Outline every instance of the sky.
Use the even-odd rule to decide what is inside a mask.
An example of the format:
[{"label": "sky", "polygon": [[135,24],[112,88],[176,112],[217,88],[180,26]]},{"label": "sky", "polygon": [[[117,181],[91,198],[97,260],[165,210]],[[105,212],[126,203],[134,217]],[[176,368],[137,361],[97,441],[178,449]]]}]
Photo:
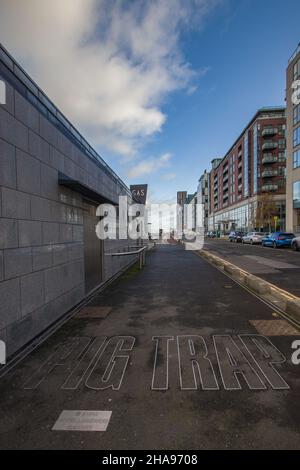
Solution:
[{"label": "sky", "polygon": [[156,202],[176,200],[176,191],[185,190],[192,194],[196,191],[199,178],[205,169],[209,170],[212,158],[223,156],[259,107],[285,105],[285,71],[288,59],[300,41],[300,0],[63,0],[0,0],[0,41],[109,164],[127,184],[149,183],[149,200]]}]

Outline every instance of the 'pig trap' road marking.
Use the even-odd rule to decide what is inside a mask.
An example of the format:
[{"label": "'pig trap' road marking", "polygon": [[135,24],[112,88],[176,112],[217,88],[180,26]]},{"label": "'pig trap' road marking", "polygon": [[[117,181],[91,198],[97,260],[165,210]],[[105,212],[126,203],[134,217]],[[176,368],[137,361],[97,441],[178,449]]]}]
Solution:
[{"label": "'pig trap' road marking", "polygon": [[112,412],[110,411],[101,411],[79,410],[63,410],[60,415],[53,427],[52,430],[57,431],[106,431]]},{"label": "'pig trap' road marking", "polygon": [[[219,370],[223,385],[225,390],[241,390],[245,385],[251,390],[265,390],[269,385],[275,390],[290,389],[288,385],[277,370],[276,366],[286,362],[286,358],[266,336],[257,334],[230,335],[226,334],[209,336],[195,335],[161,336],[152,336],[152,342],[154,347],[151,389],[158,391],[165,391],[169,389],[169,364],[177,365],[177,377],[181,390],[220,390],[216,370]],[[110,390],[120,390],[130,360],[130,365],[134,365],[134,356],[138,352],[134,350],[136,338],[131,336],[116,336],[108,338],[104,337],[70,337],[56,347],[52,354],[33,371],[22,387],[26,390],[33,390],[44,384],[47,388],[47,381],[57,378],[57,385],[63,390],[75,390],[83,387],[99,391]],[[174,387],[174,375],[172,374],[172,383],[170,387]],[[242,376],[243,382],[239,380]]]}]

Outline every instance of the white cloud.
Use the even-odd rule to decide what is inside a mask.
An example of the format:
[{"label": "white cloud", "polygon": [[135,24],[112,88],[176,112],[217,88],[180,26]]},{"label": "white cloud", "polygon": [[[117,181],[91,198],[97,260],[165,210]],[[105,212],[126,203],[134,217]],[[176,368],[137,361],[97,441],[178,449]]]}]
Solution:
[{"label": "white cloud", "polygon": [[101,145],[121,155],[131,156],[148,137],[161,130],[166,118],[161,106],[167,94],[175,90],[184,88],[191,92],[196,74],[180,54],[179,41],[181,28],[190,27],[189,21],[199,26],[209,10],[221,0],[156,0],[127,2],[106,0],[0,0],[0,21],[1,41],[21,62],[37,82],[79,129],[95,144]]},{"label": "white cloud", "polygon": [[167,153],[157,158],[148,159],[141,161],[131,168],[128,173],[128,178],[134,178],[139,177],[144,175],[148,175],[157,171],[162,168],[170,167],[171,154]]},{"label": "white cloud", "polygon": [[170,173],[163,174],[161,178],[162,180],[169,181],[174,180],[176,177],[177,176],[176,173],[172,172],[168,172]]}]

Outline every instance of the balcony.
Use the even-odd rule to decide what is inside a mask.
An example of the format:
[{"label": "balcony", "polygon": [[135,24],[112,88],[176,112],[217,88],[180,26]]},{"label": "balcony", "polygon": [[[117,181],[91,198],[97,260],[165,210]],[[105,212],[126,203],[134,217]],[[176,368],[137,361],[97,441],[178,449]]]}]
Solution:
[{"label": "balcony", "polygon": [[241,192],[242,190],[242,184],[239,184],[238,187],[238,192]]},{"label": "balcony", "polygon": [[227,191],[228,189],[228,183],[224,185],[223,188],[223,192]]},{"label": "balcony", "polygon": [[261,190],[264,192],[270,192],[277,191],[278,189],[278,185],[276,184],[266,184],[262,186]]},{"label": "balcony", "polygon": [[275,128],[271,127],[273,128],[266,128],[262,130],[262,136],[264,137],[273,136],[277,134],[278,133],[278,129],[274,127]]},{"label": "balcony", "polygon": [[223,182],[224,184],[227,180],[228,182],[228,172],[227,174],[223,176]]},{"label": "balcony", "polygon": [[265,155],[262,159],[262,164],[274,163],[277,162],[277,156],[272,154],[267,154],[269,155]]},{"label": "balcony", "polygon": [[266,142],[262,145],[262,149],[263,151],[277,148],[278,147],[278,143],[277,142],[269,141],[267,142]]},{"label": "balcony", "polygon": [[273,177],[277,176],[278,175],[278,171],[276,170],[264,170],[261,174],[262,178]]}]

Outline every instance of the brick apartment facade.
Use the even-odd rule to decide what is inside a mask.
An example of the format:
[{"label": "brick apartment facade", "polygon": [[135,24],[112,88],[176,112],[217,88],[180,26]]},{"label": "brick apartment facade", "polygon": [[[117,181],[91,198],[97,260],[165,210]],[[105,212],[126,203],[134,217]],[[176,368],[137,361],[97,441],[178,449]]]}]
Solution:
[{"label": "brick apartment facade", "polygon": [[277,228],[284,229],[285,225],[286,156],[285,125],[286,127],[285,108],[281,107],[259,109],[255,115],[234,143],[222,160],[213,160],[210,175],[210,196],[208,230],[219,230],[225,233],[232,229],[248,230],[253,229],[266,229],[267,227],[257,227],[256,213],[258,203],[263,197],[276,205],[276,211],[277,221],[273,220]]}]

